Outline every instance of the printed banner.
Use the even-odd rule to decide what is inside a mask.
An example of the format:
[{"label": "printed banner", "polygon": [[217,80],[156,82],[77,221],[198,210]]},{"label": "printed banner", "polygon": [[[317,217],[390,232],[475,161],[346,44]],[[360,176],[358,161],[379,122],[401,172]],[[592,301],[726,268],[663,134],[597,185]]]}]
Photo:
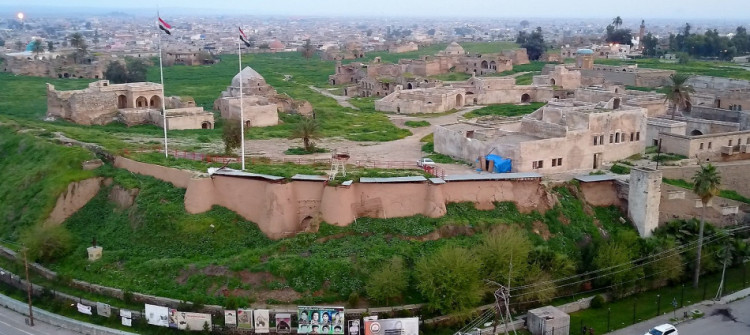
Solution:
[{"label": "printed banner", "polygon": [[297,332],[300,334],[344,334],[345,320],[343,307],[331,307],[309,306],[298,306],[298,328]]},{"label": "printed banner", "polygon": [[348,334],[351,335],[359,335],[360,331],[360,322],[359,318],[354,320],[349,320],[348,323]]},{"label": "printed banner", "polygon": [[412,318],[407,318],[385,319],[369,321],[365,321],[365,335],[419,335],[419,320],[416,316]]},{"label": "printed banner", "polygon": [[97,315],[106,317],[110,317],[111,313],[111,306],[105,303],[96,302],[96,307]]},{"label": "printed banner", "polygon": [[282,333],[290,333],[291,331],[291,314],[285,313],[279,313],[275,315],[276,327],[276,332],[281,334]]},{"label": "printed banner", "polygon": [[237,324],[236,311],[234,310],[225,310],[224,313],[225,321],[225,325],[228,326],[234,326]]},{"label": "printed banner", "polygon": [[177,321],[177,317],[178,311],[175,309],[169,309],[169,317],[168,324],[169,328],[178,328]]},{"label": "printed banner", "polygon": [[148,324],[164,327],[168,327],[168,320],[169,308],[155,305],[145,304],[145,316]]},{"label": "printed banner", "polygon": [[269,333],[269,310],[254,310],[254,323],[255,333]]},{"label": "printed banner", "polygon": [[83,314],[92,315],[92,313],[91,306],[84,305],[80,303],[77,303],[77,311]]},{"label": "printed banner", "polygon": [[132,312],[128,310],[121,309],[120,311],[121,321],[122,325],[130,327],[132,326]]},{"label": "printed banner", "polygon": [[253,316],[252,310],[246,309],[241,309],[237,311],[237,316],[238,322],[237,324],[238,328],[243,329],[252,329],[253,327],[253,320],[252,316]]},{"label": "printed banner", "polygon": [[210,331],[212,328],[212,322],[210,314],[199,313],[183,312],[177,312],[177,319],[178,329],[183,330],[202,331],[206,325]]}]

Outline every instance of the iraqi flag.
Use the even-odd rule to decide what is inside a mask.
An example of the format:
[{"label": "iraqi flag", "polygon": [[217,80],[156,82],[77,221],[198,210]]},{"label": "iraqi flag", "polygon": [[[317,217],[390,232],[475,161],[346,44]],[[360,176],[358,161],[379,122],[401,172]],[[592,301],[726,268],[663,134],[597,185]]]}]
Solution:
[{"label": "iraqi flag", "polygon": [[249,47],[252,46],[243,30],[239,27],[238,26],[239,32],[239,39],[247,46],[245,47]]},{"label": "iraqi flag", "polygon": [[169,35],[171,35],[172,26],[167,23],[159,17],[158,20],[158,24],[159,28]]}]

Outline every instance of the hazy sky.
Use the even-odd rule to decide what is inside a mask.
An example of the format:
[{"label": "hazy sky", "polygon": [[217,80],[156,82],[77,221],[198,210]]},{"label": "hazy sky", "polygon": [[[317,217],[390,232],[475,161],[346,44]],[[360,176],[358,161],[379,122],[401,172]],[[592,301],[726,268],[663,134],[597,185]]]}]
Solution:
[{"label": "hazy sky", "polygon": [[4,0],[0,6],[3,17],[13,11],[22,11],[25,7],[30,13],[41,7],[58,7],[63,6],[71,9],[77,7],[126,10],[155,8],[157,4],[162,8],[165,15],[171,10],[205,9],[204,13],[267,14],[325,16],[408,16],[465,17],[469,16],[494,17],[561,17],[584,18],[609,18],[618,16],[635,20],[640,18],[707,19],[737,19],[750,21],[750,0],[632,0],[618,1],[596,0],[525,0],[376,0],[372,1],[352,0],[215,0],[211,1],[183,0],[124,0],[118,1],[94,0]]}]

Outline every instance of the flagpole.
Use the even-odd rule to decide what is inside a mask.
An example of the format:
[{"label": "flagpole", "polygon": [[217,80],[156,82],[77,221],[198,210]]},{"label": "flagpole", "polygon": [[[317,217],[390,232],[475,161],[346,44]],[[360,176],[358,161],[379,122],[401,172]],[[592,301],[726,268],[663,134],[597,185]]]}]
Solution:
[{"label": "flagpole", "polygon": [[160,69],[161,89],[162,97],[161,101],[163,117],[164,141],[164,145],[165,157],[168,158],[168,151],[167,130],[166,111],[165,104],[164,81],[163,71],[162,56],[162,50],[161,45],[162,43],[161,32],[157,32],[159,36],[159,61]]},{"label": "flagpole", "polygon": [[244,127],[244,113],[243,106],[244,102],[243,99],[242,68],[241,45],[242,41],[238,39],[238,48],[239,68],[240,90],[240,112],[241,134],[241,169],[245,171],[245,150]]}]

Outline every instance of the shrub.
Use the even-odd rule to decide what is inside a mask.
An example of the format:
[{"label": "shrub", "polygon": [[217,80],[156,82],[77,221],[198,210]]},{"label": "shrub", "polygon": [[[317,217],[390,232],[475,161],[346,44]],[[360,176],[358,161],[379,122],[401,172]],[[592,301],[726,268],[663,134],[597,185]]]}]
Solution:
[{"label": "shrub", "polygon": [[623,165],[618,164],[614,164],[611,168],[610,170],[612,173],[621,174],[630,174],[630,168]]},{"label": "shrub", "polygon": [[319,148],[312,145],[310,149],[312,150],[310,151],[305,150],[305,148],[299,147],[290,148],[285,151],[284,150],[284,154],[289,155],[306,155],[316,153],[323,153],[328,152],[330,151],[324,148]]},{"label": "shrub", "polygon": [[401,298],[408,285],[408,275],[405,268],[403,259],[400,257],[394,257],[386,264],[376,271],[371,274],[366,286],[367,294],[374,300],[382,303],[389,304],[390,302]]},{"label": "shrub", "polygon": [[414,128],[422,127],[426,127],[432,125],[427,121],[422,120],[418,121],[413,121],[409,120],[411,121],[406,121],[405,124],[406,126]]},{"label": "shrub", "polygon": [[591,301],[590,307],[595,309],[602,308],[604,305],[605,304],[605,300],[603,296],[601,295],[596,295]]},{"label": "shrub", "polygon": [[420,259],[416,265],[417,290],[426,298],[429,309],[446,313],[465,311],[477,305],[481,299],[483,287],[480,278],[480,264],[472,253],[463,248],[450,246],[442,248],[435,253]]},{"label": "shrub", "polygon": [[64,256],[69,253],[72,247],[72,238],[70,232],[61,225],[51,225],[37,224],[32,228],[24,232],[21,237],[21,242],[28,250],[28,257],[30,261],[36,261],[49,262],[54,261]]}]

